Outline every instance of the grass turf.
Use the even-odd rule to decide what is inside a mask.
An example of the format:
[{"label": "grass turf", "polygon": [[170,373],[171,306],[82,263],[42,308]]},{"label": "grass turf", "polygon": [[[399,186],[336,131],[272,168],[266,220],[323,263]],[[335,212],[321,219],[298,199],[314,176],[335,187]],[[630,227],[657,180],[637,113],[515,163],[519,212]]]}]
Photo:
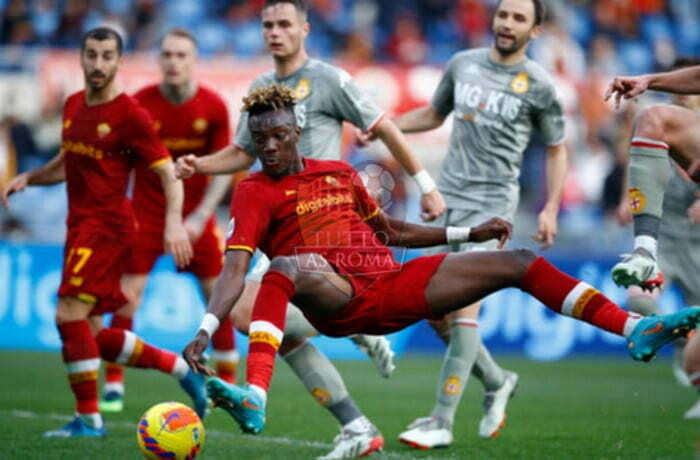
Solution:
[{"label": "grass turf", "polygon": [[[534,363],[517,357],[504,357],[499,362],[521,375],[519,390],[509,408],[507,426],[498,439],[483,441],[477,435],[482,393],[479,383],[473,381],[467,388],[455,425],[455,442],[451,448],[428,451],[412,450],[396,441],[397,434],[415,417],[427,415],[431,409],[440,359],[436,356],[411,356],[400,359],[394,376],[388,382],[379,377],[369,362],[338,362],[338,366],[358,404],[383,433],[386,440],[384,453],[376,458],[571,459],[613,459],[692,458],[697,437],[697,422],[683,421],[682,414],[697,398],[692,390],[682,389],[673,381],[667,359],[643,365],[618,358],[580,358],[552,363]],[[120,459],[139,458],[135,436],[135,426],[139,417],[150,405],[167,400],[188,401],[174,380],[153,371],[127,371],[127,406],[123,413],[106,415],[108,438],[99,440],[63,439],[42,440],[40,434],[63,424],[72,411],[72,403],[59,354],[2,351],[0,355],[0,424],[1,458],[20,459]],[[207,439],[201,458],[217,459],[310,458],[327,453],[338,427],[334,420],[313,401],[283,362],[279,362],[273,383],[266,430],[259,436],[242,435],[227,414],[218,409],[206,419]]]}]

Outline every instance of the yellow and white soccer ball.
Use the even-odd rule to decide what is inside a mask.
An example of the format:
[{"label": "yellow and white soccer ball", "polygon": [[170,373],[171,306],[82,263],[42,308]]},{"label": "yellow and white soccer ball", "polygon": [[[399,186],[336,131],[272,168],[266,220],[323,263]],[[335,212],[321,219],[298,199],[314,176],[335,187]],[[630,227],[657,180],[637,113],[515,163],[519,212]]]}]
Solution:
[{"label": "yellow and white soccer ball", "polygon": [[158,404],[147,410],[138,422],[137,431],[137,441],[141,452],[146,458],[156,460],[166,458],[176,460],[188,460],[195,459],[205,443],[205,432],[204,427],[199,417],[193,409],[181,403],[171,401]]}]

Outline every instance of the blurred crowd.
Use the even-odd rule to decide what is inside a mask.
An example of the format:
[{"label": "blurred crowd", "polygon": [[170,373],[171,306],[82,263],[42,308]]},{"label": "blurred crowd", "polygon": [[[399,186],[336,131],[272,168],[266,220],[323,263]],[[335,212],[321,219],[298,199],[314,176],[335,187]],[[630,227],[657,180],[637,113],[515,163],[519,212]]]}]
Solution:
[{"label": "blurred crowd", "polygon": [[[564,100],[568,119],[568,141],[573,160],[564,203],[563,228],[573,235],[583,234],[613,214],[619,198],[629,126],[636,104],[630,104],[618,113],[602,100],[603,88],[612,75],[642,73],[665,69],[679,56],[700,55],[700,0],[547,0],[548,16],[541,35],[531,46],[530,55],[554,75]],[[164,30],[177,25],[190,29],[198,39],[202,55],[211,57],[226,55],[245,60],[265,55],[258,14],[264,0],[0,0],[0,71],[26,71],[32,60],[27,57],[48,47],[78,47],[82,32],[99,24],[107,24],[124,33],[127,51],[153,50]],[[378,64],[443,66],[454,52],[466,48],[488,45],[491,38],[490,19],[497,0],[311,0],[310,19],[312,31],[306,43],[311,55],[351,66]],[[23,143],[17,166],[20,171],[51,154],[41,133],[51,128],[51,123],[28,129],[8,115],[0,124],[0,150],[3,139],[15,137]],[[544,197],[543,149],[535,145],[527,151],[523,174],[524,209],[532,215]]]}]

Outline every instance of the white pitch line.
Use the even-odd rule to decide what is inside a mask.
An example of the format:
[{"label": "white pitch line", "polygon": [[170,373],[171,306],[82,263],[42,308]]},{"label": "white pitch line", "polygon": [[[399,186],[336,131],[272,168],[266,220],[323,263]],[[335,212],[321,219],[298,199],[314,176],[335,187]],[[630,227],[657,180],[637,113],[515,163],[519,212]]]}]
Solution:
[{"label": "white pitch line", "polygon": [[[241,439],[248,441],[263,443],[270,443],[291,446],[301,446],[322,449],[331,449],[333,444],[314,441],[307,441],[283,437],[275,437],[256,435],[255,436],[239,434],[216,430],[208,430],[207,428],[206,433],[207,437]],[[63,414],[51,413],[47,413],[43,414],[24,410],[4,410],[0,409],[0,414],[4,413],[16,418],[35,419],[39,418],[66,422],[71,421],[74,417]],[[383,451],[382,453],[372,455],[373,458],[393,458],[410,459],[415,457],[409,454],[404,454]],[[106,422],[106,427],[135,429],[135,424],[128,422]],[[431,457],[422,457],[423,460],[438,460]]]}]

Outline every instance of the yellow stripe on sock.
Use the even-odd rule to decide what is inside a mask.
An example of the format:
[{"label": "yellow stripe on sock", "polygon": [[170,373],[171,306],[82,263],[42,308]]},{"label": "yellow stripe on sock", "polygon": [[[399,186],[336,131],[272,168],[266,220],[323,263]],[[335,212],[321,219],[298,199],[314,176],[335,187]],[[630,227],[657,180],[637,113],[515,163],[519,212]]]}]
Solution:
[{"label": "yellow stripe on sock", "polygon": [[127,361],[127,366],[134,366],[139,359],[142,353],[144,345],[143,341],[137,337],[134,345],[134,349]]},{"label": "yellow stripe on sock", "polygon": [[217,372],[235,373],[237,368],[237,364],[232,362],[218,361],[216,363],[216,368]]},{"label": "yellow stripe on sock", "polygon": [[581,319],[586,307],[590,301],[599,291],[593,288],[589,288],[577,299],[572,310],[572,317]]},{"label": "yellow stripe on sock", "polygon": [[68,376],[70,383],[73,384],[79,383],[92,380],[97,380],[98,372],[97,370],[92,370],[90,371],[82,372],[70,374]]},{"label": "yellow stripe on sock", "polygon": [[280,341],[272,334],[268,332],[262,331],[254,331],[249,336],[249,344],[258,343],[266,343],[272,346],[276,351],[280,345]]}]

